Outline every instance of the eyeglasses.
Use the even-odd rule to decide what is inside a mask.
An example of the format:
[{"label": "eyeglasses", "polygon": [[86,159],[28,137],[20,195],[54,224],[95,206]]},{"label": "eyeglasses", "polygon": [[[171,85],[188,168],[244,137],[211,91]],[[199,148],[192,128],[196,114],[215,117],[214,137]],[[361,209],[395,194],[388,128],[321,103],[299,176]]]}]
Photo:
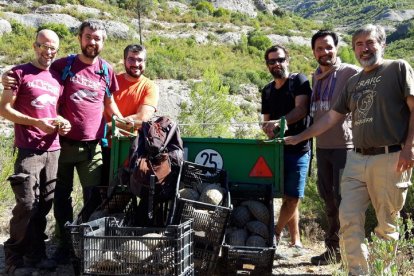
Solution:
[{"label": "eyeglasses", "polygon": [[277,63],[281,64],[285,62],[286,60],[286,59],[284,56],[283,58],[267,59],[266,62],[267,65],[275,65]]},{"label": "eyeglasses", "polygon": [[44,44],[36,43],[36,46],[41,49],[41,50],[46,51],[50,50],[52,54],[57,52],[58,50],[59,49],[53,46],[49,46]]},{"label": "eyeglasses", "polygon": [[141,63],[142,63],[146,60],[145,59],[139,58],[128,57],[127,60],[128,63],[135,64],[136,62]]}]

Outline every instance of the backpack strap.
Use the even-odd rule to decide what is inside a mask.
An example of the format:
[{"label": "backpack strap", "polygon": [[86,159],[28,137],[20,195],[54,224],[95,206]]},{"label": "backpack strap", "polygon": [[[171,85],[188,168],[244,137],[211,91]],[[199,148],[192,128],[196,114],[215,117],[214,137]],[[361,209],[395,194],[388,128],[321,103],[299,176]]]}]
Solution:
[{"label": "backpack strap", "polygon": [[298,73],[290,73],[288,79],[288,87],[289,93],[293,95],[294,97],[294,91],[296,87]]},{"label": "backpack strap", "polygon": [[66,80],[68,76],[71,77],[73,77],[75,75],[71,70],[71,68],[75,60],[76,55],[75,54],[71,54],[67,56],[67,61],[66,65],[63,70],[61,77],[61,80],[64,81]]},{"label": "backpack strap", "polygon": [[95,73],[103,77],[104,77],[106,85],[105,92],[107,97],[111,97],[111,94],[109,89],[110,85],[109,72],[107,65],[105,62],[104,63],[100,57],[99,59],[101,70],[100,70],[96,72]]}]

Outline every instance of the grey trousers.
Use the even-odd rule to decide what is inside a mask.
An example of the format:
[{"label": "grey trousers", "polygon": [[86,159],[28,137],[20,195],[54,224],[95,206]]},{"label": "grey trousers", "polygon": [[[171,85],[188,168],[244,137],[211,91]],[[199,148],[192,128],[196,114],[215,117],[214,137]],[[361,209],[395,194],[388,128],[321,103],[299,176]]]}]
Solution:
[{"label": "grey trousers", "polygon": [[10,183],[15,196],[16,204],[12,212],[12,217],[10,221],[10,237],[4,244],[4,248],[6,265],[16,265],[23,261],[23,257],[27,258],[32,261],[36,261],[46,256],[45,247],[45,239],[47,239],[45,232],[47,222],[46,217],[52,206],[57,175],[57,169],[60,150],[48,152],[24,149],[19,149],[14,167],[14,174],[9,177]]}]

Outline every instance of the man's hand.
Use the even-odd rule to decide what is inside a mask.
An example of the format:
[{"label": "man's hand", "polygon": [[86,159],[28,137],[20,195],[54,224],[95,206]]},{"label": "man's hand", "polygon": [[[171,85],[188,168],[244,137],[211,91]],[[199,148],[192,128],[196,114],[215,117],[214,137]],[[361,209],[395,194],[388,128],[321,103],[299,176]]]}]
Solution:
[{"label": "man's hand", "polygon": [[294,135],[296,136],[292,136],[284,137],[284,141],[285,145],[295,145],[302,141],[302,140],[298,138],[298,135]]},{"label": "man's hand", "polygon": [[397,167],[397,171],[400,172],[407,170],[413,167],[414,165],[414,149],[411,145],[407,145],[403,147],[400,153],[398,162]]},{"label": "man's hand", "polygon": [[60,116],[58,116],[56,120],[55,118],[52,122],[52,125],[54,125],[56,129],[57,128],[59,135],[65,136],[71,129],[71,125],[69,121],[64,118]]},{"label": "man's hand", "polygon": [[280,128],[280,120],[270,120],[272,121],[268,121],[264,123],[263,124],[262,129],[268,137],[270,139],[276,138],[275,137],[275,129]]},{"label": "man's hand", "polygon": [[5,72],[2,75],[2,84],[5,90],[8,89],[8,90],[12,90],[16,87],[17,83],[16,79],[10,76],[13,74],[13,71],[10,70]]},{"label": "man's hand", "polygon": [[34,126],[38,128],[44,132],[48,134],[51,134],[55,132],[56,130],[56,126],[52,124],[54,119],[48,118],[40,118],[42,119],[37,119],[34,125]]}]

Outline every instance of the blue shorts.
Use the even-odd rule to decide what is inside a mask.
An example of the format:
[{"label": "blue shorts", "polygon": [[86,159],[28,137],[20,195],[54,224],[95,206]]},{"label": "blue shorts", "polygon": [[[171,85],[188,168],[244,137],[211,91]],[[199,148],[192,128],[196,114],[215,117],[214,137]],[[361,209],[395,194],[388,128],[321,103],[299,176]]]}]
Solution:
[{"label": "blue shorts", "polygon": [[306,183],[309,166],[310,156],[310,151],[303,153],[284,153],[284,194],[291,197],[299,198],[303,198],[304,196],[305,185]]}]

